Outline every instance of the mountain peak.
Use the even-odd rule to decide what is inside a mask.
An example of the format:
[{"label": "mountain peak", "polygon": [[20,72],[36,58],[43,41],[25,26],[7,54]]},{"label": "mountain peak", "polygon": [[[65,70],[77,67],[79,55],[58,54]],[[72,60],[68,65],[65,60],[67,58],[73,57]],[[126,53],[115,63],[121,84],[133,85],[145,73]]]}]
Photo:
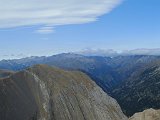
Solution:
[{"label": "mountain peak", "polygon": [[75,71],[68,71],[57,68],[50,67],[46,65],[39,64],[22,71],[16,73],[10,77],[6,79],[2,79],[0,82],[0,89],[4,90],[0,94],[1,99],[0,101],[0,105],[4,105],[0,109],[4,113],[0,114],[0,118],[4,120],[29,120],[27,119],[36,120],[40,119],[51,120],[127,120],[116,101],[110,97],[100,88],[85,74],[81,72]]}]

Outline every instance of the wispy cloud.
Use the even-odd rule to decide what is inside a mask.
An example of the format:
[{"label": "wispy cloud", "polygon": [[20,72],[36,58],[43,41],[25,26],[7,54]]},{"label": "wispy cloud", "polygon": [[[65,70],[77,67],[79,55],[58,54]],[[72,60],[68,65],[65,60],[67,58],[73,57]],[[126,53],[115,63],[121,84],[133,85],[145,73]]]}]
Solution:
[{"label": "wispy cloud", "polygon": [[14,59],[27,57],[27,56],[21,53],[17,54],[5,54],[1,55],[0,53],[0,60],[5,59]]},{"label": "wispy cloud", "polygon": [[123,51],[123,55],[158,55],[159,57],[160,53],[160,48],[155,49],[151,49],[141,48],[142,49],[128,50]]},{"label": "wispy cloud", "polygon": [[[120,0],[0,0],[0,6],[1,4],[0,11],[0,28],[8,28],[22,26],[38,25],[47,26],[53,26],[71,24],[80,24],[89,22],[96,21],[98,17],[106,13],[108,13],[114,8],[122,1]],[[43,27],[45,28],[41,28],[36,32],[43,33],[49,33],[53,32],[53,28],[52,30],[51,27]]]},{"label": "wispy cloud", "polygon": [[36,29],[36,33],[45,34],[49,34],[54,32],[54,27],[46,26],[44,27],[42,27],[37,30]]}]

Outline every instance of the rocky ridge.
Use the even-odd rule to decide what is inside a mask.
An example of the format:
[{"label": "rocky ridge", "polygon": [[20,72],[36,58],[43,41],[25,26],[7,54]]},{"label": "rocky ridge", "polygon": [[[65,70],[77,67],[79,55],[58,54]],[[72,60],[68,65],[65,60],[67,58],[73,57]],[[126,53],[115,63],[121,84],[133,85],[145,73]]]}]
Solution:
[{"label": "rocky ridge", "polygon": [[44,65],[37,65],[32,67],[14,74],[9,77],[0,80],[0,90],[1,88],[0,95],[1,99],[0,100],[0,119],[7,120],[127,120],[127,118],[122,112],[118,104],[114,99],[110,97],[99,87],[85,74],[81,72],[75,71],[68,71],[62,70],[58,68],[54,68]]}]

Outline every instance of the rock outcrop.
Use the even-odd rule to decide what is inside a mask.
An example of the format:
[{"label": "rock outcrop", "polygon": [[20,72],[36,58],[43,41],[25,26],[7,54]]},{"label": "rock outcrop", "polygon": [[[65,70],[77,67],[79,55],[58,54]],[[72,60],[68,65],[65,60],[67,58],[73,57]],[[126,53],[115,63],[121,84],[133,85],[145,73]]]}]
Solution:
[{"label": "rock outcrop", "polygon": [[115,100],[107,95],[103,90],[99,87],[85,74],[81,72],[75,71],[65,71],[57,68],[53,68],[45,65],[37,65],[35,66],[14,74],[9,77],[0,80],[0,119],[3,120],[127,120],[127,118],[122,112],[119,106]]},{"label": "rock outcrop", "polygon": [[135,113],[129,120],[160,120],[160,110],[149,109],[147,110],[142,111],[144,112]]}]

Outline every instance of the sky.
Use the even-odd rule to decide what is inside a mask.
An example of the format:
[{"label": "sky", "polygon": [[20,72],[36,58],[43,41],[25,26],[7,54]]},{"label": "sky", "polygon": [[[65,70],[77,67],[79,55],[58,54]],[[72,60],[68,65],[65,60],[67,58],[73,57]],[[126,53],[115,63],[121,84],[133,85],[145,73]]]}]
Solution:
[{"label": "sky", "polygon": [[90,1],[82,0],[27,0],[0,0],[1,7],[0,10],[0,59],[5,59],[20,58],[30,56],[34,56],[49,55],[66,52],[76,52],[86,50],[97,50],[102,49],[106,50],[111,49],[118,51],[138,49],[155,49],[160,48],[160,7],[160,0],[92,0]]}]

